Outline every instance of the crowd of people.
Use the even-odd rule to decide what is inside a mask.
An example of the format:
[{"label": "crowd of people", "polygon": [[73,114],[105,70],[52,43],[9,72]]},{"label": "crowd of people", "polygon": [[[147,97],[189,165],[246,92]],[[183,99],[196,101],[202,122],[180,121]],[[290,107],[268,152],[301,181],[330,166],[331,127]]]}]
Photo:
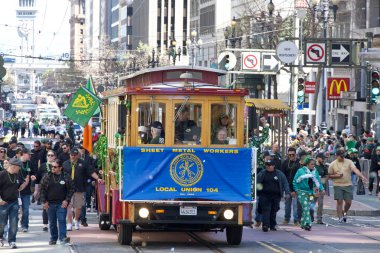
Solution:
[{"label": "crowd of people", "polygon": [[[70,239],[67,235],[67,231],[80,229],[80,225],[87,227],[86,214],[89,210],[96,182],[103,183],[98,170],[96,161],[71,134],[61,135],[56,133],[54,138],[38,140],[42,136],[40,132],[31,149],[26,148],[22,138],[26,131],[21,131],[20,139],[14,134],[9,141],[4,141],[5,136],[1,132],[0,139],[0,246],[4,246],[5,240],[7,240],[11,248],[16,248],[16,236],[18,231],[29,232],[29,210],[31,202],[42,205],[43,231],[50,231],[50,245],[55,245],[58,241],[62,244],[68,243]],[[71,122],[66,133],[70,133]],[[72,214],[74,211],[74,219]]]},{"label": "crowd of people", "polygon": [[[373,134],[365,131],[358,138],[345,129],[341,131],[325,130],[312,132],[301,123],[296,134],[291,134],[288,147],[286,151],[286,157],[282,157],[279,145],[275,143],[266,149],[262,146],[268,138],[269,126],[264,118],[260,118],[262,135],[256,130],[250,140],[250,147],[257,147],[257,173],[252,175],[256,177],[257,199],[255,214],[255,227],[261,227],[264,232],[277,230],[276,214],[280,208],[281,199],[284,198],[285,210],[284,225],[290,224],[292,212],[294,224],[310,232],[313,223],[323,224],[323,202],[324,196],[329,189],[329,181],[333,183],[334,196],[339,224],[347,221],[347,214],[352,202],[355,188],[358,194],[365,194],[364,184],[368,183],[368,194],[372,195],[375,187],[375,192],[380,197],[380,143],[374,138]],[[369,180],[363,175],[359,159],[369,162]]]}]

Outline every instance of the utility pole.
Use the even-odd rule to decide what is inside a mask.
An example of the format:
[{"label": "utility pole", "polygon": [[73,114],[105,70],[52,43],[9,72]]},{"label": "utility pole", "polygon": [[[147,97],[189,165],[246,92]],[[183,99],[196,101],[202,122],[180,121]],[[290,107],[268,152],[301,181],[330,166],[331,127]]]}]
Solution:
[{"label": "utility pole", "polygon": [[[367,62],[367,66],[366,70],[367,74],[366,95],[366,109],[365,126],[365,130],[370,130],[371,128],[371,67]],[[372,48],[373,34],[372,32],[368,32],[367,31],[366,36],[368,40],[367,47],[367,53],[369,50],[369,48]]]}]

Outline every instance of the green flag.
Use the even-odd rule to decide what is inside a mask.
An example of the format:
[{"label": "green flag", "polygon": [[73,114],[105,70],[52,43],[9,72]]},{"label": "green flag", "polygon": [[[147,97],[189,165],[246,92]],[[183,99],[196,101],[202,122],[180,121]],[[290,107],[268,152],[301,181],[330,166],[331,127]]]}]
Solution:
[{"label": "green flag", "polygon": [[[92,77],[90,76],[88,80],[86,85],[86,89],[93,94],[96,95],[96,93],[94,85],[92,81]],[[96,111],[95,110],[94,115],[100,113],[101,111],[100,112],[100,107],[98,107]]]},{"label": "green flag", "polygon": [[77,91],[73,96],[70,102],[64,112],[64,115],[83,127],[88,123],[89,119],[93,116],[95,112],[99,107],[101,100],[85,88],[81,87]]}]

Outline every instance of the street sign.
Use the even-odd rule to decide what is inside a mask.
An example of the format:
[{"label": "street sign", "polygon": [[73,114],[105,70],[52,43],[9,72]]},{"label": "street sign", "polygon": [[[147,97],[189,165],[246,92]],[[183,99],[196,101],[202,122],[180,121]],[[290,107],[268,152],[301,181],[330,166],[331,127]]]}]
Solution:
[{"label": "street sign", "polygon": [[314,82],[306,81],[305,84],[305,93],[308,94],[315,94],[315,92],[316,82]]},{"label": "street sign", "polygon": [[261,65],[260,52],[242,52],[242,70],[253,70],[260,71],[261,69]]},{"label": "street sign", "polygon": [[277,45],[276,52],[277,58],[282,62],[286,64],[288,64],[292,63],[297,59],[298,55],[298,48],[294,42],[288,41],[282,41]]},{"label": "street sign", "polygon": [[331,63],[334,64],[350,64],[351,56],[350,58],[351,45],[346,43],[347,44],[339,43],[333,44],[335,43],[331,44]]},{"label": "street sign", "polygon": [[357,98],[357,92],[353,91],[343,91],[345,92],[341,92],[341,99],[350,100],[356,100]]},{"label": "street sign", "polygon": [[262,60],[263,64],[262,69],[264,71],[270,71],[277,72],[279,69],[280,64],[278,60],[277,60],[275,56],[276,56],[275,53],[262,53]]},{"label": "street sign", "polygon": [[306,43],[305,58],[305,63],[308,64],[322,64],[326,63],[326,43],[318,43],[308,42]]},{"label": "street sign", "polygon": [[340,100],[341,98],[341,92],[345,92],[350,90],[350,78],[344,78],[332,77],[327,79],[327,99],[330,100]]}]

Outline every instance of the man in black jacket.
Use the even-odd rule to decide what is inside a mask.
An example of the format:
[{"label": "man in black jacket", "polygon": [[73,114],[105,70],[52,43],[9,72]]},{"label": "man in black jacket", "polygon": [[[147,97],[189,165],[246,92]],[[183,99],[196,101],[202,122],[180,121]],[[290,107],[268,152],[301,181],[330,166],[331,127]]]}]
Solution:
[{"label": "man in black jacket", "polygon": [[293,210],[293,216],[294,224],[298,226],[299,220],[299,218],[297,212],[297,199],[295,191],[292,183],[295,175],[297,171],[300,167],[299,161],[296,156],[296,149],[291,147],[290,147],[287,152],[288,158],[283,162],[281,166],[281,170],[285,175],[289,184],[289,186],[291,194],[291,198],[286,199],[285,204],[285,212],[284,225],[290,224],[289,223],[291,216],[292,208]]},{"label": "man in black jacket", "polygon": [[285,176],[281,171],[274,168],[275,164],[273,160],[269,160],[265,162],[266,169],[260,172],[257,177],[257,185],[259,186],[258,193],[260,200],[259,204],[262,211],[262,229],[264,232],[268,232],[268,230],[276,231],[276,214],[279,210],[281,198],[285,191],[285,197],[288,198],[290,197],[289,185]]},{"label": "man in black jacket", "polygon": [[[52,171],[45,174],[41,181],[41,201],[43,204],[44,209],[48,211],[49,222],[50,230],[50,238],[49,245],[55,245],[58,239],[60,240],[62,244],[67,243],[71,240],[67,237],[66,222],[67,209],[75,190],[74,182],[73,182],[68,174],[62,171],[62,162],[58,160],[52,161]],[[57,221],[58,223],[58,230],[57,227]]]},{"label": "man in black jacket", "polygon": [[[77,148],[73,148],[70,152],[70,159],[63,163],[63,168],[65,172],[69,174],[74,182],[75,188],[75,192],[73,196],[72,200],[70,204],[75,209],[75,213],[74,224],[76,230],[79,230],[79,221],[81,209],[84,203],[83,199],[86,188],[85,187],[87,179],[90,176],[100,183],[104,183],[103,182],[96,173],[91,168],[85,161],[79,158],[79,152]],[[72,214],[69,206],[69,211],[67,214],[68,222],[67,226],[67,230],[72,230]]]},{"label": "man in black jacket", "polygon": [[4,233],[4,228],[9,220],[8,241],[11,248],[17,248],[16,243],[16,238],[18,222],[19,204],[18,200],[19,192],[25,189],[29,183],[29,177],[23,182],[19,181],[19,176],[18,174],[21,166],[23,165],[21,161],[15,158],[11,158],[9,162],[9,166],[7,169],[0,172],[0,246],[4,246],[4,241],[3,237]]}]

